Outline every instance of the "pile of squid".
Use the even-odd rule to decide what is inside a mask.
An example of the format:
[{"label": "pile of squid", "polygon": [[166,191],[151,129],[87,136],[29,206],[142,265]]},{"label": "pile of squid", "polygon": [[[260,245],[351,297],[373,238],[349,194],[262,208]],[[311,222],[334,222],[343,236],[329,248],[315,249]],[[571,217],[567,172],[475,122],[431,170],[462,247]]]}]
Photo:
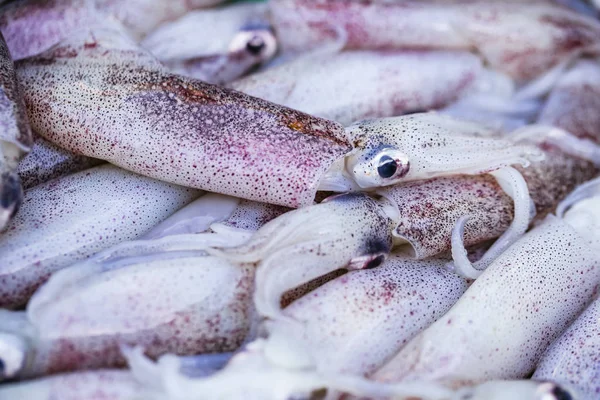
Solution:
[{"label": "pile of squid", "polygon": [[222,0],[11,0],[0,4],[0,400],[277,400],[302,399],[509,400],[600,400],[600,2],[577,0],[278,0],[227,3]]}]

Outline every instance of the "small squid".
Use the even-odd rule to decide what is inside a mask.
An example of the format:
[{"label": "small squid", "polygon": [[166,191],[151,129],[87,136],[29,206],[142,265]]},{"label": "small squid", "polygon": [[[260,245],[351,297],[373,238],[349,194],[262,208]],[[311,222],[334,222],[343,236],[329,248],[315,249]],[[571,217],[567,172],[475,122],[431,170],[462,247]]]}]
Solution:
[{"label": "small squid", "polygon": [[4,230],[9,221],[16,213],[22,203],[23,191],[19,177],[15,170],[19,161],[30,149],[32,145],[32,135],[22,95],[22,90],[17,80],[12,59],[1,32],[0,35],[0,122],[0,231]]},{"label": "small squid", "polygon": [[101,160],[96,159],[72,153],[57,146],[49,142],[38,135],[34,135],[33,144],[30,151],[18,164],[17,171],[24,190],[31,188],[40,184],[59,177],[84,170],[102,164]]},{"label": "small squid", "polygon": [[194,11],[173,22],[161,26],[146,37],[140,45],[148,50],[172,72],[191,77],[210,83],[224,84],[242,76],[254,68],[272,59],[277,51],[277,42],[269,21],[267,4],[262,2],[228,5],[212,9]]},{"label": "small squid", "polygon": [[4,234],[0,236],[0,252],[2,256],[0,272],[0,306],[12,308],[23,305],[36,288],[53,272],[72,263],[125,240],[133,239],[141,235],[199,195],[198,191],[166,183],[134,174],[107,164],[50,181],[26,191],[22,208]]},{"label": "small squid", "polygon": [[[600,197],[585,198],[576,191],[558,207],[563,208],[575,204],[563,217],[549,216],[496,259],[493,263],[445,315],[410,341],[399,353],[373,375],[375,380],[387,382],[433,381],[452,387],[476,384],[487,380],[524,378],[531,374],[544,351],[590,302],[600,281],[600,215],[598,205]],[[584,195],[590,195],[584,184]]]},{"label": "small squid", "polygon": [[135,0],[131,1],[105,0],[17,0],[0,8],[0,31],[4,34],[9,49],[15,60],[19,60],[41,53],[85,27],[99,26],[122,24],[136,40],[140,40],[162,23],[176,19],[191,10],[218,4],[222,0]]},{"label": "small squid", "polygon": [[310,0],[275,0],[270,3],[274,23],[282,48],[288,51],[300,51],[317,47],[324,42],[341,42],[341,46],[347,49],[456,49],[475,50],[492,68],[506,73],[521,82],[537,77],[562,62],[584,52],[597,53],[600,42],[600,23],[595,19],[560,6],[549,0],[525,1],[454,0],[442,2],[434,0],[389,2],[379,1]]},{"label": "small squid", "polygon": [[303,57],[232,82],[230,87],[248,94],[347,125],[366,118],[389,117],[411,112],[435,109],[447,105],[468,92],[483,72],[479,57],[463,52],[412,52],[348,51],[346,52]]}]

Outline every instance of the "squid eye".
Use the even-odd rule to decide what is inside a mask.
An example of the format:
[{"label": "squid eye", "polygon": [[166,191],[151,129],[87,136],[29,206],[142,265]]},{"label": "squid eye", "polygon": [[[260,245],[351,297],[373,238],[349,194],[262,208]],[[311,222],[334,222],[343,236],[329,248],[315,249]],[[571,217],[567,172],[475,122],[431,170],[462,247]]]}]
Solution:
[{"label": "squid eye", "polygon": [[398,166],[397,162],[392,158],[384,154],[379,160],[379,164],[377,168],[377,171],[380,177],[385,179],[393,176],[397,172]]},{"label": "squid eye", "polygon": [[572,400],[573,398],[570,393],[565,390],[559,386],[557,386],[552,390],[551,394],[554,396],[553,399],[558,400]]},{"label": "squid eye", "polygon": [[246,48],[248,52],[254,55],[258,55],[262,52],[266,45],[265,42],[261,36],[255,35],[246,43]]}]

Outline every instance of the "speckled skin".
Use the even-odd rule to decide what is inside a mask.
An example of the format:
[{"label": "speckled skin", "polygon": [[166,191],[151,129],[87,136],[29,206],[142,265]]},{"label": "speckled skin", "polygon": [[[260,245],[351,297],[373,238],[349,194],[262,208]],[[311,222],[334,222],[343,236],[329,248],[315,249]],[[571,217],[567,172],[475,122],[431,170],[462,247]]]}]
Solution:
[{"label": "speckled skin", "polygon": [[35,289],[53,272],[119,242],[136,238],[196,197],[198,191],[143,177],[111,166],[105,165],[50,181],[27,191],[21,210],[0,239],[0,252],[2,259],[0,270],[0,307],[14,307],[24,304]]},{"label": "speckled skin", "polygon": [[5,36],[8,46],[15,60],[19,60],[41,53],[80,30],[98,26],[113,20],[121,22],[136,39],[140,39],[161,23],[178,18],[186,12],[196,8],[217,4],[221,0],[138,0],[130,1],[108,0],[17,0],[5,6],[0,9],[0,30]]},{"label": "speckled skin", "polygon": [[449,310],[467,288],[467,282],[443,267],[448,260],[433,260],[417,261],[398,256],[391,256],[382,266],[369,270],[353,271],[339,277],[290,304],[285,310],[284,314],[304,322],[299,339],[314,356],[317,371],[338,372],[354,375],[369,375],[398,351],[406,342]]},{"label": "speckled skin", "polygon": [[[254,272],[254,266],[239,266],[212,257],[186,252],[168,257],[140,259],[125,263],[113,262],[90,274],[85,273],[91,266],[83,262],[58,272],[33,296],[26,311],[28,320],[35,332],[30,339],[32,359],[20,376],[29,377],[74,370],[125,366],[118,344],[143,345],[148,355],[155,357],[165,353],[174,353],[180,355],[233,351],[241,344],[248,330]],[[78,277],[76,269],[85,269]]]},{"label": "speckled skin", "polygon": [[30,150],[32,143],[32,136],[21,88],[16,76],[13,62],[3,37],[0,32],[0,232],[4,229],[6,225],[18,210],[22,201],[23,192],[19,182],[19,178],[15,171],[18,161]]},{"label": "speckled skin", "polygon": [[591,301],[600,282],[600,255],[582,235],[590,235],[598,241],[598,226],[591,231],[584,227],[572,228],[567,217],[564,221],[550,216],[544,223],[530,231],[490,265],[465,293],[449,312],[412,340],[390,361],[373,375],[375,380],[391,382],[419,380],[433,380],[453,387],[482,382],[486,380],[524,378],[531,374],[544,351]]},{"label": "speckled skin", "polygon": [[340,268],[358,269],[378,266],[391,250],[394,221],[385,213],[382,203],[362,193],[357,192],[328,198],[326,202],[286,213],[266,224],[256,232],[248,242],[238,247],[222,250],[220,255],[233,261],[258,263],[256,282],[255,299],[257,310],[261,315],[273,317],[279,314],[281,296],[287,291]]},{"label": "speckled skin", "polygon": [[578,137],[591,140],[600,144],[600,115],[596,110],[600,109],[600,65],[598,61],[590,60],[580,60],[559,80],[553,89],[538,120],[539,123],[559,126]]},{"label": "speckled skin", "polygon": [[325,55],[301,58],[233,82],[230,86],[236,90],[302,111],[348,125],[360,119],[395,116],[408,112],[428,110],[439,108],[457,99],[469,89],[481,71],[481,62],[478,57],[468,53],[454,52],[410,52],[350,51]]},{"label": "speckled skin", "polygon": [[[411,244],[417,258],[426,258],[451,249],[451,232],[458,219],[464,215],[471,215],[471,219],[465,225],[465,244],[469,246],[497,237],[509,227],[513,217],[513,200],[504,193],[493,177],[488,175],[472,176],[461,175],[414,182],[386,188],[378,192],[397,204],[400,214],[399,222],[394,232],[395,236],[403,238]],[[554,209],[560,200],[578,185],[594,177],[597,171],[590,163],[569,157],[555,150],[547,150],[545,160],[533,163],[527,168],[518,167],[527,182],[532,200],[536,206],[537,217],[541,218]]]},{"label": "speckled skin", "polygon": [[335,160],[342,157],[351,149],[341,125],[305,114],[227,89],[166,73],[151,56],[117,36],[102,40],[98,33],[92,41],[80,38],[61,45],[39,57],[19,62],[18,76],[27,88],[25,95],[29,113],[34,129],[47,139],[70,151],[106,160],[127,169],[162,180],[256,201],[294,207],[312,204],[320,178]]},{"label": "speckled skin", "polygon": [[34,141],[30,152],[18,163],[17,172],[25,190],[55,178],[80,171],[101,164],[103,161],[72,153],[57,146],[49,142],[38,135],[34,135]]},{"label": "speckled skin", "polygon": [[547,349],[537,367],[532,379],[549,380],[575,388],[578,393],[580,400],[596,400],[600,395],[600,300],[596,299],[567,330]]},{"label": "speckled skin", "polygon": [[100,370],[96,371],[82,372],[47,377],[32,381],[4,384],[0,389],[0,400],[26,399],[32,400],[130,400],[135,397],[143,388],[128,371],[110,370]]},{"label": "speckled skin", "polygon": [[475,49],[493,68],[507,73],[518,80],[527,80],[539,75],[554,65],[581,50],[589,50],[600,42],[600,22],[588,17],[554,4],[550,1],[514,1],[458,0],[442,2],[436,0],[395,2],[336,0],[278,0],[271,2],[274,23],[284,49],[294,51],[317,47],[327,42],[345,40],[345,47],[354,49],[395,48]]},{"label": "speckled skin", "polygon": [[270,221],[291,210],[285,207],[245,200],[242,199],[232,214],[224,221],[222,223],[229,226],[241,229],[255,231]]}]

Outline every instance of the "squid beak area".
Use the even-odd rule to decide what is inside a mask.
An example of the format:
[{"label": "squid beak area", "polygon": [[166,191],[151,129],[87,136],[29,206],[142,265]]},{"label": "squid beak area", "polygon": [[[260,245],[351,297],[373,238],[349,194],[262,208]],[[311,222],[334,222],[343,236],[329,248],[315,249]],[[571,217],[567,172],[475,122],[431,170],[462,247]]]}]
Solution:
[{"label": "squid beak area", "polygon": [[0,231],[4,230],[10,221],[17,212],[23,200],[23,191],[20,180],[17,174],[13,172],[5,172],[0,177]]}]

